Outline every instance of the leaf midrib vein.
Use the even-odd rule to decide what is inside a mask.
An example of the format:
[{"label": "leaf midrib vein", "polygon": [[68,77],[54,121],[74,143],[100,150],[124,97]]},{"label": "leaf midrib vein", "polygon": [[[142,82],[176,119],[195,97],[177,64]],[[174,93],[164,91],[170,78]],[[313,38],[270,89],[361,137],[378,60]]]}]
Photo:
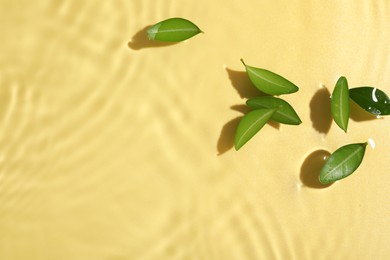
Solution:
[{"label": "leaf midrib vein", "polygon": [[343,101],[343,97],[344,83],[343,83],[340,88],[340,101],[339,99],[340,105],[340,120],[343,127],[344,129],[345,127],[345,123],[343,111],[344,111],[343,108],[344,104]]},{"label": "leaf midrib vein", "polygon": [[[276,110],[275,113],[278,113],[293,121],[296,121],[296,118],[293,117],[288,114],[285,113],[279,110]],[[258,104],[258,106],[269,109],[276,109],[276,107],[272,106],[266,106],[262,104]]]},{"label": "leaf midrib vein", "polygon": [[270,115],[268,114],[273,112],[272,111],[268,111],[265,113],[260,117],[256,120],[255,121],[249,128],[245,131],[244,132],[240,139],[239,139],[238,143],[241,143],[241,141],[246,135],[258,122],[264,118],[265,117]]},{"label": "leaf midrib vein", "polygon": [[349,160],[358,153],[359,153],[362,148],[363,147],[359,147],[356,151],[352,153],[348,156],[342,161],[337,165],[339,166],[337,166],[327,173],[329,174],[326,175],[327,179],[329,175],[333,174],[333,172],[337,170],[340,167],[347,161]]},{"label": "leaf midrib vein", "polygon": [[256,75],[258,77],[267,82],[271,84],[273,84],[280,87],[285,89],[289,89],[289,87],[288,86],[284,86],[276,83],[267,79],[256,73],[256,70],[252,69],[251,68],[252,73]]},{"label": "leaf midrib vein", "polygon": [[178,32],[194,32],[199,30],[195,28],[183,28],[181,29],[168,29],[158,30],[158,33],[163,33]]}]

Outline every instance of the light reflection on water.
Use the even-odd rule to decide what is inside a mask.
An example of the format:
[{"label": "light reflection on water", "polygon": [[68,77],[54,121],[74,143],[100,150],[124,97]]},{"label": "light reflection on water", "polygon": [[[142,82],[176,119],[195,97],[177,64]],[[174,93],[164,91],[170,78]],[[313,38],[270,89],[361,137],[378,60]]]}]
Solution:
[{"label": "light reflection on water", "polygon": [[[376,230],[366,230],[372,216],[361,214],[366,193],[345,197],[349,207],[340,199],[337,187],[320,187],[313,176],[328,152],[306,156],[302,162],[294,149],[307,152],[306,143],[315,141],[318,134],[325,135],[320,144],[332,144],[331,119],[327,109],[330,91],[305,84],[306,77],[296,77],[303,84],[297,100],[290,97],[306,121],[298,128],[270,128],[241,153],[233,152],[231,141],[221,137],[230,135],[237,120],[223,112],[249,96],[258,94],[251,86],[239,62],[239,52],[252,45],[229,46],[232,41],[245,33],[246,23],[235,30],[224,30],[218,19],[209,20],[210,15],[199,1],[189,1],[182,5],[165,1],[122,1],[100,3],[68,0],[59,2],[41,1],[32,3],[4,2],[0,12],[4,24],[0,26],[4,53],[0,59],[0,232],[0,259],[174,259],[275,259],[300,258],[317,259],[318,253],[329,259],[341,243],[350,249],[354,241],[347,239],[343,228],[347,225],[351,236],[362,233],[373,238],[356,246],[371,248],[379,243]],[[166,46],[145,42],[141,34],[145,26],[173,14],[205,15],[198,20],[211,29],[203,36],[185,43]],[[324,16],[307,15],[326,6],[308,5],[302,0],[302,12],[285,12],[287,20],[277,18],[281,30],[295,20],[296,33],[302,31],[312,40],[319,35],[311,29],[332,19],[317,20]],[[272,30],[268,41],[258,42],[264,28],[255,25],[257,32],[241,43],[254,40],[253,60],[268,66],[266,58],[275,60],[275,51],[259,48],[263,44],[283,43],[284,29],[277,34]],[[228,0],[224,7],[212,2],[206,4],[228,21],[246,21],[246,7]],[[310,61],[312,56],[306,54],[308,41],[295,43],[292,57],[283,57],[272,65],[281,69],[290,67],[292,59]],[[269,24],[272,16],[252,18],[260,24]],[[270,14],[282,11],[277,4],[268,2]],[[231,10],[235,10],[244,17],[231,20]],[[251,1],[251,9],[260,10],[259,1]],[[368,9],[354,3],[357,12]],[[352,259],[362,251],[349,252]],[[221,72],[220,65],[230,70]],[[293,132],[301,138],[289,137]],[[338,220],[335,227],[329,220]],[[340,28],[332,23],[328,28]],[[273,146],[284,147],[274,151]],[[220,37],[224,42],[214,42]]]}]

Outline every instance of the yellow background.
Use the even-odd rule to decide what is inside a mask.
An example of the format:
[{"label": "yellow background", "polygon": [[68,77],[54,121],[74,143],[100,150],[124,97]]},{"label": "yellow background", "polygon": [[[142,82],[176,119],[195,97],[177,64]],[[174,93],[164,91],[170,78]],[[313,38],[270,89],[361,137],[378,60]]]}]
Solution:
[{"label": "yellow background", "polygon": [[[27,259],[390,259],[389,155],[389,119],[374,119],[354,105],[347,135],[332,122],[329,107],[329,96],[339,76],[346,76],[351,87],[370,85],[390,93],[390,1],[320,0],[209,1],[203,0],[52,1],[0,0],[0,260]],[[240,57],[249,65],[268,69],[282,75],[301,87],[298,93],[283,96],[296,110],[303,122],[300,126],[271,124],[266,126],[238,152],[232,149],[235,127],[245,108],[245,99],[258,95],[245,74]],[[375,141],[375,148],[368,147],[362,165],[353,175],[328,187],[319,186],[315,179],[322,156],[348,143],[366,142],[369,138]],[[178,44],[161,44],[145,40],[145,27],[171,17],[184,17],[198,25],[205,33]]]}]

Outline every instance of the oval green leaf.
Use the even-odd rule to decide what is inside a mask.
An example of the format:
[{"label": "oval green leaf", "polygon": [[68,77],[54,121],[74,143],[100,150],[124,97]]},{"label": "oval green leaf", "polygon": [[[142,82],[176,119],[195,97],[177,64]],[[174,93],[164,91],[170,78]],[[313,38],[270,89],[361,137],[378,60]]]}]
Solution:
[{"label": "oval green leaf", "polygon": [[323,167],[320,173],[319,178],[320,182],[324,184],[328,184],[344,178],[352,174],[360,165],[362,161],[364,156],[367,143],[362,143],[350,144],[342,147],[338,149],[328,158]]},{"label": "oval green leaf", "polygon": [[271,119],[282,124],[297,125],[301,124],[302,122],[298,115],[290,104],[284,100],[279,98],[268,96],[260,96],[262,97],[251,98],[245,103],[250,107],[254,109],[266,108],[271,109],[275,108],[276,110],[274,114],[272,115]]},{"label": "oval green leaf", "polygon": [[293,93],[298,91],[300,89],[296,85],[279,75],[267,70],[250,66],[245,64],[242,58],[241,61],[244,65],[249,78],[256,88],[263,92],[267,94],[273,95],[277,95]]},{"label": "oval green leaf", "polygon": [[377,115],[390,115],[390,100],[388,96],[382,91],[376,88],[370,87],[360,87],[358,88],[354,88],[349,90],[349,94],[351,99],[357,104],[365,110],[372,114]]},{"label": "oval green leaf", "polygon": [[271,117],[275,111],[275,109],[257,109],[252,111],[251,111],[244,116],[239,123],[236,132],[234,142],[236,151],[238,150],[254,136],[266,123]]},{"label": "oval green leaf", "polygon": [[192,22],[182,18],[171,18],[160,22],[150,27],[147,31],[148,38],[151,40],[155,40],[169,42],[177,42],[185,40],[190,38],[194,36],[202,31]]},{"label": "oval green leaf", "polygon": [[349,95],[348,84],[347,79],[344,77],[340,77],[337,82],[333,91],[331,99],[331,112],[334,120],[338,126],[346,132],[347,132],[348,124],[350,113]]}]

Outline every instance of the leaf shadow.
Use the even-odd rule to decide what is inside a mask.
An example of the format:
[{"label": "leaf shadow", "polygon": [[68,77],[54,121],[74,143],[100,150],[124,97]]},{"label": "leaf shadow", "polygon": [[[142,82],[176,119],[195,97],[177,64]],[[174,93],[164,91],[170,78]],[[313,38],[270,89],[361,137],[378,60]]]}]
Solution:
[{"label": "leaf shadow", "polygon": [[261,96],[265,96],[268,95],[264,93],[257,89],[250,80],[246,72],[244,71],[238,71],[227,68],[226,69],[228,75],[232,85],[240,96],[242,98],[247,98],[247,99],[256,97]]},{"label": "leaf shadow", "polygon": [[267,124],[275,129],[279,130],[280,128],[280,123],[272,120],[269,120],[267,123]]},{"label": "leaf shadow", "polygon": [[350,117],[353,121],[358,122],[369,121],[377,119],[375,115],[371,114],[362,108],[358,105],[351,99],[350,100]]},{"label": "leaf shadow", "polygon": [[239,116],[231,120],[224,125],[221,131],[221,133],[217,143],[217,147],[218,155],[221,155],[233,148],[234,144],[234,138],[237,127],[239,123],[243,116]]},{"label": "leaf shadow", "polygon": [[243,114],[245,114],[251,111],[252,109],[249,107],[245,105],[241,105],[242,104],[238,105],[234,105],[230,107],[233,110],[239,112]]},{"label": "leaf shadow", "polygon": [[147,32],[148,28],[152,25],[149,25],[137,32],[128,43],[128,47],[131,49],[135,50],[139,50],[145,48],[149,48],[164,47],[173,45],[179,43],[177,42],[166,42],[151,40],[149,40],[147,36]]},{"label": "leaf shadow", "polygon": [[326,188],[333,184],[333,183],[327,185],[323,184],[319,181],[319,174],[326,160],[330,155],[331,153],[325,150],[321,149],[313,152],[308,155],[303,162],[301,168],[300,175],[300,179],[303,184],[308,187],[312,188],[321,189]]},{"label": "leaf shadow", "polygon": [[311,118],[313,128],[320,133],[326,134],[329,132],[333,119],[332,120],[331,107],[330,93],[327,88],[323,87],[316,92],[312,98],[309,105],[310,107],[310,120]]}]

